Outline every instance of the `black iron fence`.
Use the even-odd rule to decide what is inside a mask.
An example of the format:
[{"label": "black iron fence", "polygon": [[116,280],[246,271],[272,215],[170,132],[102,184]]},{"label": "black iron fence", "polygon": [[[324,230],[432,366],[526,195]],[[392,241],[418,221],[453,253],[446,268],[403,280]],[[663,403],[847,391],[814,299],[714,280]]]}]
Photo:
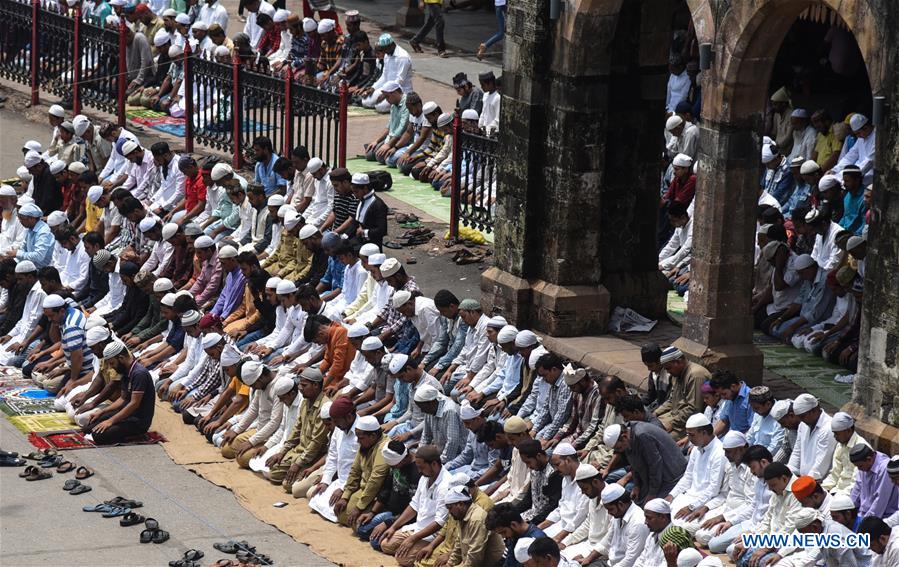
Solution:
[{"label": "black iron fence", "polygon": [[291,149],[284,144],[283,130],[288,121],[286,110],[285,80],[279,77],[255,72],[240,66],[238,78],[240,97],[241,118],[240,131],[240,144],[246,156],[252,156],[252,143],[255,138],[262,136],[268,137],[272,141],[275,152],[282,156]]},{"label": "black iron fence", "polygon": [[33,7],[27,3],[8,1],[2,1],[0,5],[0,77],[15,81],[24,84],[29,84],[31,80],[31,55]]},{"label": "black iron fence", "polygon": [[112,114],[117,114],[119,90],[119,53],[120,43],[118,31],[81,21],[79,31],[79,51],[80,57],[78,73],[78,94],[81,104]]},{"label": "black iron fence", "polygon": [[233,154],[234,150],[232,113],[233,107],[233,65],[220,63],[200,57],[190,59],[190,70],[193,83],[192,87],[193,107],[194,112],[188,116],[192,127],[195,142],[211,148]]},{"label": "black iron fence", "polygon": [[345,129],[342,138],[340,125],[345,124],[346,101],[341,99],[342,95],[320,90],[293,82],[291,86],[291,111],[294,118],[286,137],[289,146],[304,145],[326,163],[343,166],[345,162],[345,142],[341,147],[341,140],[346,140]]},{"label": "black iron fence", "polygon": [[39,20],[38,52],[40,89],[63,98],[71,97],[76,74],[81,70],[75,61],[76,53],[72,46],[76,45],[74,20],[67,15],[44,9],[40,15]]},{"label": "black iron fence", "polygon": [[493,230],[499,143],[497,139],[483,136],[477,133],[464,130],[458,114],[454,121],[452,184],[452,216],[450,226],[453,236],[457,235],[459,223],[488,233]]}]

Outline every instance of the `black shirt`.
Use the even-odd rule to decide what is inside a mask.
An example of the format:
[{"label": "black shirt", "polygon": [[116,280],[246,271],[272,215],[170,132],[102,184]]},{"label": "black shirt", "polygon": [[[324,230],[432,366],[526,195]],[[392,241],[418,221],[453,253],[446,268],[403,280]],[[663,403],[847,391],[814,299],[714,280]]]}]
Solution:
[{"label": "black shirt", "polygon": [[7,307],[5,316],[0,324],[0,336],[4,336],[8,334],[22,317],[27,296],[32,286],[26,287],[18,284],[8,290],[8,294]]},{"label": "black shirt", "polygon": [[141,426],[149,430],[154,415],[155,405],[155,392],[152,379],[148,370],[136,361],[134,361],[127,375],[123,378],[121,386],[121,398],[126,405],[130,402],[132,393],[138,392],[143,394],[140,404],[137,409],[130,417],[136,419]]},{"label": "black shirt", "polygon": [[44,215],[48,215],[52,212],[61,209],[63,202],[63,198],[60,184],[50,171],[49,166],[45,166],[41,172],[33,178],[33,185],[34,187],[33,196],[35,203],[42,211]]}]

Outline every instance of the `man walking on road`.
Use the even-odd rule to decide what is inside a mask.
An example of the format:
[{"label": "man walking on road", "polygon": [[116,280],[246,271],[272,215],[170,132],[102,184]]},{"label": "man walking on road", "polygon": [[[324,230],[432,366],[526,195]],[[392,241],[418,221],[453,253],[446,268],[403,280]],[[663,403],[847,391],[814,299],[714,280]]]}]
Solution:
[{"label": "man walking on road", "polygon": [[432,28],[436,28],[435,32],[436,36],[437,48],[439,57],[447,57],[444,35],[445,22],[443,16],[443,0],[423,0],[424,6],[427,10],[425,22],[416,35],[410,40],[410,44],[416,53],[423,53],[420,43],[430,32]]}]

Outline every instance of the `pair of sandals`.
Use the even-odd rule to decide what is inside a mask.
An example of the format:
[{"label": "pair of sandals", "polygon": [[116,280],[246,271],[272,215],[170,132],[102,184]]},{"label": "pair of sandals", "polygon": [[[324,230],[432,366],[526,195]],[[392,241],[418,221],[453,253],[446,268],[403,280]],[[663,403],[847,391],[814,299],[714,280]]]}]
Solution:
[{"label": "pair of sandals", "polygon": [[28,481],[35,481],[47,479],[53,476],[51,472],[34,465],[28,465],[22,473],[18,475]]},{"label": "pair of sandals", "polygon": [[204,552],[195,549],[191,549],[186,551],[182,558],[178,560],[173,560],[168,563],[169,567],[200,567],[199,559],[204,558]]},{"label": "pair of sandals", "polygon": [[77,480],[71,479],[64,482],[63,490],[68,492],[72,495],[76,495],[85,493],[91,491],[92,489],[89,485],[83,484]]},{"label": "pair of sandals", "polygon": [[[96,505],[82,507],[83,512],[94,512],[101,513],[103,518],[110,518],[124,516],[132,511],[128,508],[121,506],[112,505],[107,503],[96,504]],[[76,480],[71,482],[77,482]]]},{"label": "pair of sandals", "polygon": [[157,519],[151,518],[147,518],[145,521],[145,528],[140,535],[140,543],[143,544],[150,543],[161,544],[168,540],[170,536],[169,532],[160,529]]},{"label": "pair of sandals", "polygon": [[0,467],[16,467],[23,466],[27,463],[24,459],[20,458],[17,452],[11,452],[0,450]]}]

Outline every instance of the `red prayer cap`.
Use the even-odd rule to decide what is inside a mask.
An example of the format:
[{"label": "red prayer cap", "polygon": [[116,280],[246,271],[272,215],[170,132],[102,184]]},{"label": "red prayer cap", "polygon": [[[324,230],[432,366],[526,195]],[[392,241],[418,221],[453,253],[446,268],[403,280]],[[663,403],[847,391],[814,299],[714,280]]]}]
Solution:
[{"label": "red prayer cap", "polygon": [[337,418],[344,417],[351,414],[354,411],[355,407],[350,397],[342,396],[333,401],[329,411],[329,413],[332,419]]},{"label": "red prayer cap", "polygon": [[199,323],[199,329],[205,329],[210,328],[215,325],[218,319],[215,315],[209,313],[204,315],[201,319]]},{"label": "red prayer cap", "polygon": [[150,12],[149,6],[148,5],[143,3],[139,3],[135,8],[135,12],[134,10],[135,15],[143,15],[149,12]]},{"label": "red prayer cap", "polygon": [[815,490],[817,486],[817,482],[812,476],[802,476],[794,480],[791,489],[794,495],[798,499],[806,498],[811,495]]}]

